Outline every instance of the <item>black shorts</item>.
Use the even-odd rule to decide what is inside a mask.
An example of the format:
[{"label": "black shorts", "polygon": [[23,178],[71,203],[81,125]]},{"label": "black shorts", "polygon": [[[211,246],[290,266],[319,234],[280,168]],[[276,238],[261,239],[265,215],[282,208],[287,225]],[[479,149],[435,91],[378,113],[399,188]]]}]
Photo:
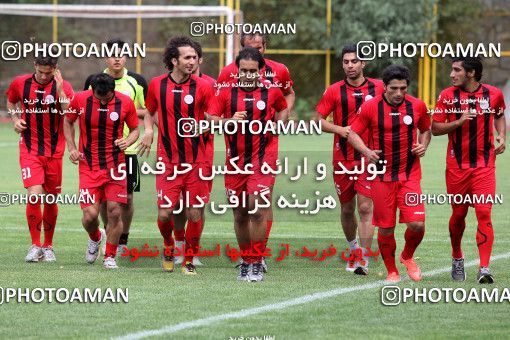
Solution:
[{"label": "black shorts", "polygon": [[[127,190],[128,194],[135,192],[140,192],[140,173],[137,155],[126,154],[125,156],[127,173]],[[132,167],[130,172],[130,166]]]}]

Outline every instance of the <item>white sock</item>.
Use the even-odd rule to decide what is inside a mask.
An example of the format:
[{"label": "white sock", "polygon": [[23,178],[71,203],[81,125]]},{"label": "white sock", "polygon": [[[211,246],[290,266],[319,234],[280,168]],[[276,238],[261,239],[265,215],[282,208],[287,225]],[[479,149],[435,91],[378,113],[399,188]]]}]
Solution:
[{"label": "white sock", "polygon": [[355,239],[351,241],[348,241],[349,249],[351,252],[358,248],[359,248],[359,247],[358,243],[356,239]]}]

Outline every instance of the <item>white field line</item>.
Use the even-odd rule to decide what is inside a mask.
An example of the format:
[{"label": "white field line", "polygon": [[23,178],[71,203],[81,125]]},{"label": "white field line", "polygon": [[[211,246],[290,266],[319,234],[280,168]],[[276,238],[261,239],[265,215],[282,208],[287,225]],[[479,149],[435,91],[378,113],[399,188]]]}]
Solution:
[{"label": "white field line", "polygon": [[[344,236],[320,235],[304,235],[271,233],[271,238],[303,239],[312,239],[339,240],[343,242]],[[150,230],[136,230],[136,225],[130,232],[130,239],[137,239],[149,237],[158,236],[160,235],[158,229]],[[209,236],[218,236],[235,238],[234,231],[230,232],[212,232],[204,231],[202,235]],[[84,228],[57,227],[55,231],[58,233],[63,232],[75,232],[77,233],[84,232]],[[22,227],[0,226],[0,230],[20,232],[27,232],[29,227]],[[450,243],[450,241],[447,235],[444,239],[438,238],[424,238],[423,242],[446,243]],[[476,240],[465,237],[462,242],[467,244],[475,243]],[[505,239],[497,238],[494,242],[501,243],[510,243],[510,239]],[[374,242],[376,242],[375,237],[374,238]],[[145,234],[145,237],[141,234]]]},{"label": "white field line", "polygon": [[[239,319],[276,310],[282,310],[294,306],[313,302],[353,292],[366,290],[380,287],[385,285],[384,279],[379,281],[351,287],[343,287],[323,292],[319,292],[280,302],[259,307],[250,308],[228,313],[167,326],[159,329],[147,330],[142,331],[125,335],[113,339],[120,340],[125,340],[140,339],[152,336],[158,336],[175,333],[184,330],[199,327],[204,327],[228,320],[233,319]],[[433,276],[451,271],[451,266],[448,266],[423,273],[423,276]],[[492,261],[510,258],[510,252],[490,257]],[[471,267],[479,264],[478,260],[466,262],[465,267]],[[408,280],[407,276],[404,280]]]}]

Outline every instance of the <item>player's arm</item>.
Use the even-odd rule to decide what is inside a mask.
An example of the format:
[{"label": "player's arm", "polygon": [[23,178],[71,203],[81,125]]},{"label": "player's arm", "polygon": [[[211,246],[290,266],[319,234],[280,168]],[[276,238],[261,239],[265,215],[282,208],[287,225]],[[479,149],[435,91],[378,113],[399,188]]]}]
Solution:
[{"label": "player's arm", "polygon": [[287,107],[289,111],[290,112],[293,108],[295,101],[295,93],[292,86],[289,88],[289,92],[284,96],[287,103]]},{"label": "player's arm", "polygon": [[381,153],[381,150],[372,150],[366,146],[359,134],[368,129],[370,125],[370,108],[367,108],[367,102],[365,102],[360,108],[357,113],[358,117],[354,122],[351,128],[351,130],[347,138],[347,142],[351,144],[355,149],[365,156],[366,159],[371,163],[376,163],[379,159],[378,153]]},{"label": "player's arm", "polygon": [[69,118],[65,116],[63,124],[63,130],[69,154],[69,158],[72,163],[77,164],[81,157],[80,153],[77,148],[75,142],[75,134],[74,121],[67,119]]},{"label": "player's arm", "polygon": [[68,99],[64,89],[64,83],[63,78],[59,69],[56,69],[54,73],[54,78],[56,82],[56,88],[60,103],[61,108],[64,112],[69,106],[69,99]]},{"label": "player's arm", "polygon": [[502,113],[500,117],[495,117],[494,121],[494,125],[498,135],[496,138],[496,142],[499,144],[495,149],[495,153],[496,155],[501,154],[505,151],[506,147],[506,121],[504,113]]},{"label": "player's arm", "polygon": [[316,108],[316,114],[315,119],[320,125],[323,132],[338,134],[343,138],[348,138],[350,130],[350,126],[343,127],[330,122],[326,119],[334,110],[337,104],[337,101],[334,94],[332,87],[328,87],[321,98]]},{"label": "player's arm", "polygon": [[285,100],[287,104],[287,106],[289,113],[292,112],[295,102],[295,92],[292,85],[293,83],[291,79],[289,70],[284,65],[282,72],[281,78],[283,83],[284,89],[283,91]]},{"label": "player's arm", "polygon": [[432,118],[432,127],[431,131],[434,136],[437,136],[447,134],[455,130],[463,125],[465,121],[471,120],[478,115],[475,113],[471,113],[470,110],[466,110],[459,119],[447,122],[447,117],[446,110],[453,106],[445,104],[449,101],[448,95],[442,92],[439,97]]},{"label": "player's arm", "polygon": [[146,111],[145,102],[144,88],[139,84],[139,82],[138,78],[135,78],[137,81],[135,97],[134,103],[135,101],[136,110],[138,118],[143,119],[144,119]]},{"label": "player's arm", "polygon": [[136,110],[138,118],[145,119],[145,117],[147,110],[143,108],[137,108]]},{"label": "player's arm", "polygon": [[372,150],[365,145],[365,144],[359,135],[355,132],[351,130],[348,136],[348,137],[347,141],[358,151],[363,154],[370,163],[375,163],[379,160],[379,156],[377,155],[382,152],[379,150]]},{"label": "player's arm", "polygon": [[136,142],[139,136],[139,128],[137,127],[128,128],[131,130],[126,138],[122,138],[115,140],[114,144],[118,146],[121,151],[123,151]]},{"label": "player's arm", "polygon": [[134,104],[132,101],[128,101],[127,111],[126,116],[125,123],[129,129],[129,133],[127,137],[123,137],[118,139],[113,142],[122,152],[138,140],[139,135],[138,120],[137,112]]},{"label": "player's arm", "polygon": [[150,81],[149,88],[144,103],[146,108],[143,119],[144,125],[144,133],[140,141],[137,146],[137,155],[142,156],[146,153],[149,157],[151,147],[153,140],[155,118],[155,114],[158,108],[158,102],[156,94],[155,85],[155,81]]},{"label": "player's arm", "polygon": [[426,104],[423,101],[419,110],[420,114],[417,125],[419,132],[417,143],[413,144],[411,151],[415,156],[420,157],[424,156],[430,142],[431,138],[431,123]]},{"label": "player's arm", "polygon": [[223,93],[219,93],[209,100],[207,108],[204,113],[204,117],[209,121],[213,121],[221,124],[225,124],[230,121],[233,121],[246,119],[247,115],[247,111],[238,111],[233,113],[231,117],[228,118],[224,117],[227,110],[226,107],[226,99],[223,98]]},{"label": "player's arm", "polygon": [[276,121],[280,121],[287,122],[289,117],[289,110],[290,109],[286,108],[280,111],[275,114],[275,119]]},{"label": "player's arm", "polygon": [[315,119],[321,126],[321,130],[324,132],[332,133],[337,134],[344,138],[348,138],[350,131],[350,126],[343,127],[330,122],[323,118],[323,116],[321,113],[317,112]]},{"label": "player's arm", "polygon": [[275,91],[276,95],[276,99],[274,103],[274,108],[276,113],[275,116],[275,121],[278,121],[287,122],[290,114],[290,107],[288,104],[286,97],[282,96],[281,91]]},{"label": "player's arm", "polygon": [[437,136],[447,134],[453,131],[462,126],[465,122],[473,119],[477,117],[477,113],[472,113],[468,110],[462,114],[462,115],[459,119],[449,122],[440,122],[433,119],[432,126],[432,135]]},{"label": "player's arm", "polygon": [[140,141],[137,146],[138,151],[137,152],[138,156],[142,156],[146,153],[149,157],[151,146],[153,141],[155,117],[155,111],[151,112],[148,108],[147,110],[146,108],[143,120],[144,124],[144,133]]},{"label": "player's arm", "polygon": [[13,126],[16,133],[20,133],[24,131],[27,128],[25,120],[21,119],[16,112],[17,108],[18,108],[17,103],[13,103],[8,100],[7,101],[7,109],[10,116],[12,123],[13,121]]},{"label": "player's arm", "polygon": [[431,138],[431,131],[430,129],[424,132],[420,132],[418,138],[418,143],[414,144],[412,149],[411,152],[418,157],[422,157],[424,156],[430,142]]},{"label": "player's arm", "polygon": [[16,133],[21,133],[27,128],[25,120],[21,119],[18,115],[19,110],[17,105],[20,104],[23,99],[20,95],[19,90],[18,92],[19,86],[19,82],[18,78],[15,78],[10,85],[7,91],[7,109],[13,124],[14,129]]}]

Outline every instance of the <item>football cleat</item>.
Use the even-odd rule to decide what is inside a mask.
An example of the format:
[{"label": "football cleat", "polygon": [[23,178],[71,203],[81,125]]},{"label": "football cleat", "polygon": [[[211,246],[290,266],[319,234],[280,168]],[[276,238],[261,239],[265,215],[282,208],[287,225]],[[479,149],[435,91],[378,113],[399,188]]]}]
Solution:
[{"label": "football cleat", "polygon": [[[100,254],[100,247],[102,242],[106,240],[106,234],[104,230],[100,230],[101,236],[100,240],[96,242],[97,241],[94,241],[89,238],[88,243],[87,250],[85,255],[86,261],[87,263],[92,264],[96,261]],[[103,251],[104,253],[104,248]]]},{"label": "football cleat", "polygon": [[386,279],[385,282],[389,284],[393,284],[401,282],[400,281],[400,277],[398,272],[392,272],[388,274]]},{"label": "football cleat", "polygon": [[170,252],[167,253],[166,248],[165,251],[162,252],[162,268],[164,272],[173,272],[174,270],[174,257],[173,255],[169,255],[172,253]]},{"label": "football cleat", "polygon": [[118,267],[116,263],[116,261],[114,257],[106,257],[103,261],[103,267],[106,269],[117,269]]},{"label": "football cleat", "polygon": [[243,262],[243,263],[239,265],[240,271],[238,277],[237,275],[237,280],[240,281],[248,281],[249,277],[248,275],[250,270],[251,269],[249,264]]},{"label": "football cleat", "polygon": [[32,245],[29,249],[25,259],[26,262],[39,262],[39,260],[43,257],[43,253],[41,247],[35,246],[37,245]]},{"label": "football cleat", "polygon": [[181,272],[185,275],[197,275],[196,269],[192,262],[186,262],[185,267],[184,265],[181,269]]},{"label": "football cleat", "polygon": [[43,258],[42,256],[42,261],[47,262],[55,262],[56,260],[56,258],[52,247],[43,247],[42,250]]},{"label": "football cleat", "polygon": [[401,254],[400,257],[400,262],[406,267],[409,278],[414,281],[421,281],[422,277],[420,268],[419,267],[416,263],[412,257],[410,259],[404,260]]},{"label": "football cleat", "polygon": [[478,274],[478,282],[481,284],[492,284],[494,283],[494,279],[492,275],[491,275],[488,267],[480,267]]},{"label": "football cleat", "polygon": [[203,266],[203,263],[201,262],[199,257],[198,256],[194,256],[193,259],[192,263],[193,263],[194,266]]},{"label": "football cleat", "polygon": [[456,281],[465,281],[466,279],[466,273],[464,267],[464,260],[463,258],[457,259],[453,258],[452,261],[452,266],[451,275],[453,280]]},{"label": "football cleat", "polygon": [[262,263],[255,263],[250,265],[252,270],[248,270],[248,280],[251,282],[259,282],[263,281],[264,277],[263,272],[263,268]]},{"label": "football cleat", "polygon": [[185,245],[185,241],[175,241],[175,249],[179,249],[179,251],[180,255],[174,257],[174,262],[176,265],[181,264],[183,263],[185,258],[183,253]]}]

